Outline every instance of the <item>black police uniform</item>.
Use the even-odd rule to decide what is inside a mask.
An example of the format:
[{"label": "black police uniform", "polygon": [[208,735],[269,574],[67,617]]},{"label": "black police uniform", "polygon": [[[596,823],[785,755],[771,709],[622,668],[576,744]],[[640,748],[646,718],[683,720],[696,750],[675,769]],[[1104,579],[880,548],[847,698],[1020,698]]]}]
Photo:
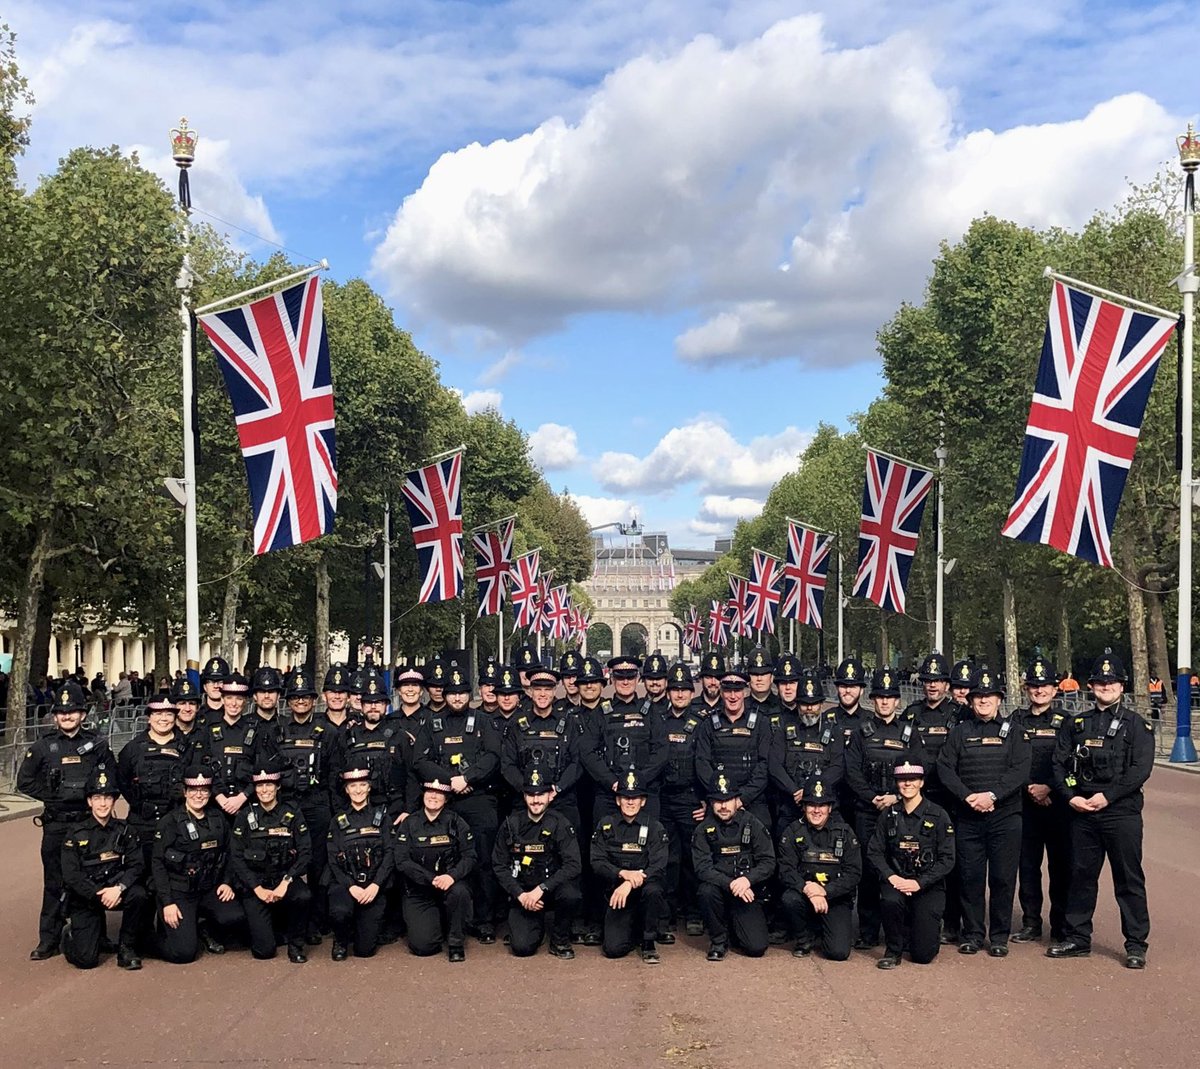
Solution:
[{"label": "black police uniform", "polygon": [[[945,810],[923,798],[911,813],[906,812],[902,801],[888,808],[877,823],[867,849],[867,857],[881,886],[881,909],[887,956],[898,960],[907,944],[912,962],[926,965],[936,958],[940,948],[940,930],[945,898],[945,879],[955,864],[954,826]],[[892,875],[917,880],[922,890],[910,895],[900,893],[888,882]]]},{"label": "black police uniform", "polygon": [[[985,889],[988,900],[986,935],[992,948],[1006,946],[1010,933],[1021,839],[1021,797],[1029,780],[1031,751],[1023,729],[1013,717],[997,717],[987,722],[974,717],[954,727],[938,758],[939,777],[948,794],[956,799],[955,819],[962,920],[960,947],[982,946],[985,936]],[[978,813],[964,802],[969,794],[991,792],[995,797],[993,811]]]},{"label": "black police uniform", "polygon": [[782,707],[773,720],[769,769],[772,782],[776,790],[777,829],[785,827],[801,817],[801,806],[795,802],[794,796],[810,777],[818,776],[830,790],[836,790],[844,772],[844,752],[843,733],[838,724],[836,711],[830,710],[807,716],[813,723],[807,723],[799,711]]},{"label": "black police uniform", "polygon": [[160,743],[154,740],[147,731],[131,740],[121,749],[117,764],[117,780],[122,794],[129,803],[128,823],[142,846],[144,867],[148,875],[156,828],[159,820],[179,804],[183,771],[191,765],[194,738],[173,730],[168,740]]},{"label": "black police uniform", "polygon": [[668,837],[668,857],[665,875],[669,918],[683,917],[693,923],[699,918],[696,879],[691,849],[692,837],[698,822],[694,814],[705,806],[696,773],[695,757],[697,732],[701,721],[690,706],[677,715],[672,706],[664,721],[667,750],[667,757],[660,795],[661,820]]},{"label": "black police uniform", "polygon": [[[433,821],[428,818],[423,807],[419,807],[395,830],[394,855],[396,873],[405,880],[403,909],[409,948],[417,956],[433,955],[440,951],[444,934],[451,952],[464,948],[466,927],[471,922],[472,906],[469,879],[477,864],[475,841],[468,821],[446,806]],[[456,881],[444,892],[432,886],[432,880],[443,873]]]},{"label": "black police uniform", "polygon": [[[331,782],[337,782],[348,768],[359,765],[369,766],[371,790],[370,804],[386,806],[393,819],[404,811],[407,791],[398,771],[395,751],[404,733],[396,717],[386,717],[374,725],[364,721],[348,724],[339,734],[331,762]],[[404,768],[402,760],[398,767]]]},{"label": "black police uniform", "polygon": [[740,786],[742,804],[768,828],[771,822],[766,796],[769,779],[769,759],[771,743],[771,728],[769,717],[745,709],[736,721],[730,719],[722,705],[721,709],[703,719],[697,729],[696,756],[696,776],[701,783],[712,783],[722,770]]},{"label": "black police uniform", "polygon": [[[221,794],[232,796],[243,794],[248,800],[253,798],[252,775],[255,765],[263,763],[260,755],[270,752],[269,727],[257,717],[243,714],[232,725],[224,716],[199,728],[193,758],[206,766],[211,772],[213,779],[212,791],[214,796]],[[228,817],[231,826],[235,817]]]},{"label": "black police uniform", "polygon": [[[770,835],[765,826],[749,809],[739,809],[727,822],[711,814],[696,827],[693,837],[693,860],[699,883],[699,905],[706,930],[715,950],[724,952],[730,940],[748,956],[759,957],[765,954],[769,940],[767,921],[761,899],[761,888],[775,871],[776,857]],[[731,881],[745,876],[756,890],[756,900],[747,904],[730,892]]]},{"label": "black police uniform", "polygon": [[596,711],[581,716],[580,758],[583,765],[595,784],[594,819],[617,812],[614,786],[631,769],[635,770],[649,792],[646,810],[647,817],[657,819],[659,811],[659,780],[667,758],[664,724],[652,708],[653,702],[647,698],[635,698],[627,702],[615,697],[601,702]]},{"label": "black police uniform", "polygon": [[[49,957],[59,947],[64,918],[61,901],[63,886],[61,865],[63,844],[70,829],[89,815],[86,800],[86,784],[98,765],[116,766],[108,742],[91,731],[82,728],[70,737],[57,729],[30,743],[17,774],[17,791],[43,802],[44,810],[40,820],[42,833],[40,854],[43,872],[43,893],[39,921],[39,941],[34,956]],[[86,706],[81,693],[73,684],[67,684],[55,695],[55,708],[86,712]]]},{"label": "black police uniform", "polygon": [[610,958],[624,957],[639,944],[652,950],[655,939],[665,921],[666,897],[664,881],[667,869],[668,845],[667,833],[659,821],[646,819],[644,811],[631,820],[621,815],[601,818],[592,836],[590,854],[592,869],[604,894],[609,897],[622,881],[619,872],[623,870],[641,870],[646,878],[640,887],[632,889],[624,907],[618,910],[606,904],[603,925],[603,954]]},{"label": "black police uniform", "polygon": [[[552,951],[562,956],[571,957],[571,924],[581,905],[579,883],[581,860],[578,842],[569,821],[560,814],[548,809],[539,821],[531,820],[524,805],[501,824],[492,855],[492,868],[499,886],[510,899],[508,918],[511,952],[518,957],[535,954],[544,937],[546,911],[553,910],[554,918],[550,939]],[[527,910],[517,900],[519,895],[542,886],[544,909],[535,912]]]},{"label": "black police uniform", "polygon": [[531,768],[537,766],[547,771],[557,792],[551,804],[552,808],[566,816],[579,836],[581,828],[581,817],[576,791],[582,770],[579,753],[581,733],[580,723],[574,707],[563,699],[554,703],[545,716],[517,712],[507,725],[501,745],[501,769],[504,778],[514,795],[519,795],[526,775]]},{"label": "black police uniform", "polygon": [[66,920],[62,946],[65,958],[78,968],[89,969],[99,965],[102,940],[105,935],[107,910],[98,897],[98,891],[115,886],[121,888],[121,899],[114,908],[122,913],[118,947],[118,962],[124,967],[139,968],[135,944],[151,904],[146,888],[141,883],[144,865],[137,834],[127,823],[112,816],[104,825],[90,815],[87,819],[71,828],[64,841],[62,853],[62,870],[66,896],[65,908]]},{"label": "black police uniform", "polygon": [[[378,946],[387,900],[384,893],[395,868],[389,829],[393,822],[384,805],[365,803],[361,810],[349,805],[336,811],[331,820],[327,840],[327,889],[328,913],[334,936],[334,960],[340,960],[352,944],[356,957],[367,958],[373,956]],[[348,890],[353,886],[365,888],[373,884],[379,888],[372,902],[365,905],[356,902]]]},{"label": "black police uniform", "polygon": [[1152,771],[1154,759],[1153,728],[1139,715],[1118,705],[1102,710],[1097,706],[1080,715],[1069,717],[1058,738],[1053,760],[1055,788],[1065,800],[1102,793],[1109,804],[1098,812],[1069,811],[1071,873],[1063,931],[1064,940],[1082,949],[1090,949],[1100,873],[1106,856],[1110,865],[1127,955],[1145,958],[1150,925],[1142,863],[1144,784]]},{"label": "black police uniform", "polygon": [[[310,839],[303,815],[298,808],[278,800],[269,811],[257,800],[252,801],[237,814],[230,849],[229,871],[235,887],[243,893],[243,906],[249,931],[252,954],[257,959],[274,958],[276,951],[274,919],[276,912],[281,912],[290,958],[303,957],[303,946],[312,904],[312,892],[300,878],[307,872],[311,857]],[[256,887],[272,890],[285,880],[289,881],[282,900],[271,904],[261,901],[254,892]]]},{"label": "black police uniform", "polygon": [[[850,956],[853,940],[853,911],[854,893],[861,878],[863,865],[860,845],[852,829],[833,812],[823,827],[816,828],[803,816],[787,825],[780,838],[778,856],[780,877],[783,885],[782,904],[797,935],[797,952],[806,953],[819,941],[822,955],[830,960],[843,961]],[[826,893],[827,913],[817,914],[804,890],[805,884],[818,883]],[[831,789],[822,781],[821,793],[832,801]]]},{"label": "black police uniform", "polygon": [[229,826],[224,814],[212,804],[197,818],[181,804],[158,823],[152,857],[153,884],[160,914],[169,905],[177,906],[182,916],[179,925],[173,929],[162,922],[159,931],[161,957],[170,963],[186,964],[195,960],[199,950],[199,919],[204,917],[215,930],[227,929],[240,921],[244,914],[240,901],[221,902],[216,893],[219,886],[226,883],[230,834]]}]

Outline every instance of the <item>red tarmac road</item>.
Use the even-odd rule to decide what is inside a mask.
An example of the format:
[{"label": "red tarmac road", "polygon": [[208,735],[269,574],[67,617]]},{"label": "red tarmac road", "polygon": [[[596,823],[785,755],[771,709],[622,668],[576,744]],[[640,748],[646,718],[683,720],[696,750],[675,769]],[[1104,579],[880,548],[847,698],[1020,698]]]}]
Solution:
[{"label": "red tarmac road", "polygon": [[1042,957],[1043,945],[1016,946],[1007,960],[944,953],[933,965],[879,972],[872,956],[856,953],[847,964],[793,959],[787,949],[772,949],[758,962],[732,955],[721,965],[704,961],[705,940],[681,938],[654,968],[633,959],[607,962],[596,949],[579,949],[572,963],[539,956],[518,961],[502,946],[469,945],[466,965],[410,957],[402,943],[383,949],[374,960],[332,964],[325,943],[305,966],[254,961],[242,950],[180,968],[149,960],[141,973],[124,973],[110,960],[93,972],[75,971],[61,956],[40,964],[26,961],[35,940],[40,883],[36,830],[28,819],[0,825],[0,901],[0,1066],[9,1069],[48,1066],[270,1066],[275,1067],[476,1065],[496,1069],[575,1069],[616,1066],[692,1069],[792,1065],[811,1067],[882,1066],[1105,1069],[1196,1065],[1200,1040],[1195,983],[1200,937],[1195,890],[1200,879],[1200,776],[1159,768],[1148,786],[1145,854],[1153,925],[1148,968],[1139,974],[1120,967],[1122,943],[1109,881],[1103,876],[1093,956],[1059,963]]}]

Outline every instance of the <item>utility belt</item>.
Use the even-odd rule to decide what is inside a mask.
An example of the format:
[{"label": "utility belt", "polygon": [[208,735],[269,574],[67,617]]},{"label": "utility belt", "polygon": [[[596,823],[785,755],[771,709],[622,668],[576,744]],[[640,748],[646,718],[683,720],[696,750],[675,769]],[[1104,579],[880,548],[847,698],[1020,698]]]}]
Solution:
[{"label": "utility belt", "polygon": [[902,876],[913,878],[933,865],[936,858],[936,853],[931,843],[921,836],[901,835],[899,829],[899,818],[893,813],[888,816],[887,834],[890,859]]},{"label": "utility belt", "polygon": [[169,847],[164,853],[164,861],[171,878],[172,889],[181,890],[193,894],[209,890],[214,885],[216,872],[220,869],[223,855],[218,851],[208,851],[188,852]]},{"label": "utility belt", "polygon": [[293,792],[302,795],[320,786],[319,766],[315,749],[305,751],[293,750],[289,754],[288,749],[283,750],[285,759],[291,766],[295,775],[292,785]]},{"label": "utility belt", "polygon": [[383,860],[383,852],[386,847],[382,842],[368,847],[352,848],[337,855],[337,859],[358,886],[366,887],[373,882]]},{"label": "utility belt", "polygon": [[35,819],[35,823],[42,826],[79,823],[89,815],[87,809],[73,808],[60,808],[61,803],[47,802],[43,813],[40,817]]},{"label": "utility belt", "polygon": [[514,844],[511,848],[512,857],[511,874],[523,891],[532,890],[550,878],[554,871],[554,859],[543,854],[533,854],[527,853],[524,845]]},{"label": "utility belt", "polygon": [[114,885],[125,866],[125,859],[123,854],[116,859],[83,859],[82,867],[89,878],[102,887],[106,887]]}]

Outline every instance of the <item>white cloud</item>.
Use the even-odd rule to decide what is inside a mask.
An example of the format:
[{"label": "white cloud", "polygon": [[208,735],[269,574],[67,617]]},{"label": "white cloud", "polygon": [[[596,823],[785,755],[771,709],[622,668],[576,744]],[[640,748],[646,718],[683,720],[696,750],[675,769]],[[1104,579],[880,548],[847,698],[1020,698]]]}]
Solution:
[{"label": "white cloud", "polygon": [[473,415],[489,409],[500,410],[504,395],[498,390],[474,390],[461,395],[463,407],[468,415]]},{"label": "white cloud", "polygon": [[576,433],[573,428],[550,422],[541,425],[529,435],[529,452],[532,460],[546,471],[566,469],[575,465],[581,458],[578,446]]},{"label": "white cloud", "polygon": [[468,145],[438,158],[418,190],[405,198],[373,260],[392,292],[416,317],[479,327],[513,339],[553,331],[574,315],[599,310],[682,311],[693,319],[676,340],[677,354],[690,363],[797,357],[812,363],[847,364],[873,358],[875,329],[905,299],[916,299],[939,240],[958,236],[971,218],[987,210],[1035,225],[1077,224],[1124,193],[1125,176],[1151,173],[1177,123],[1150,97],[1134,93],[1099,104],[1080,120],[1000,130],[962,130],[955,116],[955,91],[937,83],[938,56],[913,35],[901,32],[860,48],[836,48],[825,35],[820,16],[806,15],[778,23],[757,37],[731,46],[705,35],[672,52],[646,53],[611,72],[576,121],[556,116],[518,137]]},{"label": "white cloud", "polygon": [[632,522],[638,513],[635,505],[632,501],[608,497],[583,495],[572,492],[568,495],[580,509],[591,527],[597,527],[619,522],[624,523]]},{"label": "white cloud", "polygon": [[481,385],[490,386],[502,380],[513,370],[526,361],[520,350],[510,349],[501,357],[488,366],[479,376],[478,380]]},{"label": "white cloud", "polygon": [[698,482],[702,490],[719,494],[734,491],[759,491],[765,494],[780,477],[796,468],[798,457],[811,440],[811,433],[791,426],[774,435],[756,437],[746,444],[737,441],[723,424],[711,417],[701,417],[686,425],[671,429],[645,457],[615,452],[604,452],[594,469],[593,476],[608,490],[668,491],[683,483]]},{"label": "white cloud", "polygon": [[718,521],[727,521],[724,525],[727,529],[737,520],[754,518],[760,514],[764,504],[763,500],[747,497],[733,497],[721,495],[706,495],[701,503],[700,516],[701,520]]}]

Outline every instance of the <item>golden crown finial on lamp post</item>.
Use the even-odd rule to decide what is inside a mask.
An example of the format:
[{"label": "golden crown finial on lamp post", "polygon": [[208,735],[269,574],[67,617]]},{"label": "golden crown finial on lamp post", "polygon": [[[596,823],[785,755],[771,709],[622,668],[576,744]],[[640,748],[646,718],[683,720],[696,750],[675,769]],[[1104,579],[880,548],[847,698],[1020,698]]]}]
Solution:
[{"label": "golden crown finial on lamp post", "polygon": [[1200,141],[1195,132],[1193,123],[1189,123],[1186,133],[1177,138],[1178,149],[1181,163],[1185,171],[1189,173],[1194,173],[1200,165]]},{"label": "golden crown finial on lamp post", "polygon": [[173,159],[177,166],[183,169],[190,167],[194,160],[198,135],[196,131],[189,129],[187,117],[181,117],[179,127],[171,129],[171,146]]}]

